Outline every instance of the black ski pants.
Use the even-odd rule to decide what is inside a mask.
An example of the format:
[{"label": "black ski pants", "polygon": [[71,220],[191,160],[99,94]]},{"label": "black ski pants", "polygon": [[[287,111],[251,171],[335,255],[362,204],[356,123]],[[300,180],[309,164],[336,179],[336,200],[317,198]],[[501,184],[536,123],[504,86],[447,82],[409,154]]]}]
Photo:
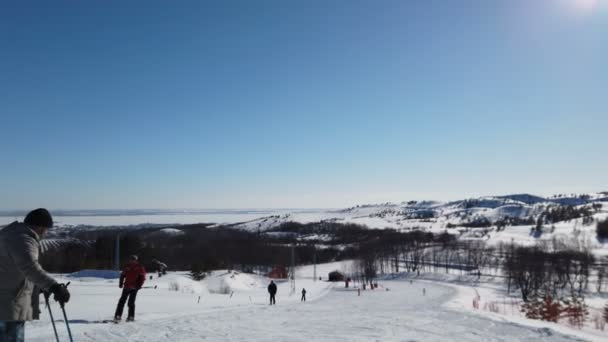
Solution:
[{"label": "black ski pants", "polygon": [[128,317],[134,318],[135,312],[135,303],[138,289],[130,289],[124,288],[116,309],[115,317],[121,317],[123,312],[124,306],[128,298]]}]

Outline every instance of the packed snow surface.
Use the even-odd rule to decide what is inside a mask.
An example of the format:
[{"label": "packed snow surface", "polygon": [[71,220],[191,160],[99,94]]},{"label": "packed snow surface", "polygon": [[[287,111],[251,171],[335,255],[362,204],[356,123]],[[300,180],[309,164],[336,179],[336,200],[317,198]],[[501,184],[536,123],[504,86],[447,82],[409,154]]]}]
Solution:
[{"label": "packed snow surface", "polygon": [[[116,280],[103,279],[80,281],[71,277],[72,299],[66,307],[75,341],[310,341],[532,341],[581,341],[585,339],[558,333],[548,327],[528,326],[487,318],[471,313],[449,308],[445,305],[456,296],[457,290],[437,283],[415,282],[411,284],[405,280],[382,281],[378,290],[361,291],[360,297],[356,289],[345,289],[344,284],[312,280],[312,266],[298,269],[295,294],[290,293],[290,282],[278,282],[277,306],[269,306],[266,288],[269,280],[260,276],[227,271],[217,271],[201,282],[196,282],[179,273],[173,273],[161,278],[148,281],[138,295],[136,322],[115,324],[102,322],[111,318],[120,293]],[[26,341],[54,341],[52,329],[46,308],[43,312],[41,321],[28,322],[26,326]],[[67,335],[57,303],[52,303],[60,338],[67,340]],[[329,270],[342,270],[350,266],[337,263],[319,266],[316,272],[325,279]],[[229,289],[225,295],[210,290],[222,281]],[[308,302],[300,303],[300,292],[303,287],[307,289]]]}]

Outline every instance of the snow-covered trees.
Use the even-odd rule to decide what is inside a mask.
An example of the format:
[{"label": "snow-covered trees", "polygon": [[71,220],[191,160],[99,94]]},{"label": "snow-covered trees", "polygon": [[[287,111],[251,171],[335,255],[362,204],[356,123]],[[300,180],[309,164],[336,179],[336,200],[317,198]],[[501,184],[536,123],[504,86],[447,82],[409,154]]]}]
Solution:
[{"label": "snow-covered trees", "polygon": [[522,312],[524,312],[527,318],[549,321],[553,322],[557,322],[560,317],[563,310],[563,306],[561,302],[554,300],[553,296],[547,295],[542,298],[536,298],[533,300],[522,305]]},{"label": "snow-covered trees", "polygon": [[567,319],[569,324],[574,327],[578,328],[582,328],[586,319],[589,314],[587,306],[584,301],[583,297],[576,297],[574,296],[564,300],[565,306],[563,310],[562,316]]},{"label": "snow-covered trees", "polygon": [[569,205],[550,206],[543,214],[543,221],[546,223],[555,223],[563,221],[568,221],[573,219],[589,217],[593,214],[592,208],[585,206],[578,206],[580,207]]},{"label": "snow-covered trees", "polygon": [[522,311],[526,316],[527,318],[548,321],[557,323],[560,320],[565,320],[572,326],[580,329],[584,324],[584,322],[589,313],[583,298],[574,296],[557,300],[553,297],[549,295],[545,295],[543,298],[536,298],[522,305]]}]

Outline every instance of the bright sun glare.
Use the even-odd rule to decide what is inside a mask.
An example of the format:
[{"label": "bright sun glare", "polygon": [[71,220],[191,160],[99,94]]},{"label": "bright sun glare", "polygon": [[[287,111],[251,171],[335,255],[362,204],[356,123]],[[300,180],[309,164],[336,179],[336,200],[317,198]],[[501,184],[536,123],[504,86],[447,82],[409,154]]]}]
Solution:
[{"label": "bright sun glare", "polygon": [[585,11],[589,11],[593,9],[597,6],[598,2],[598,0],[571,0],[573,4],[577,9]]}]

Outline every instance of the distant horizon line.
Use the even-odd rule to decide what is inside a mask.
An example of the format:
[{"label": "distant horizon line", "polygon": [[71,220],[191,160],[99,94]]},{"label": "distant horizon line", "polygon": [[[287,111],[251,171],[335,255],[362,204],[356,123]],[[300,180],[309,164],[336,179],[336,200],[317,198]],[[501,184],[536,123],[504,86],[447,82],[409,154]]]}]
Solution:
[{"label": "distant horizon line", "polygon": [[[399,204],[413,201],[418,202],[432,201],[433,202],[444,202],[446,203],[470,199],[498,197],[520,196],[525,195],[538,197],[546,199],[550,199],[560,195],[570,196],[571,195],[577,196],[595,194],[604,194],[608,196],[608,191],[598,191],[596,192],[574,193],[561,193],[549,195],[539,195],[524,192],[501,195],[486,195],[474,197],[464,197],[460,199],[446,200],[432,200],[424,199],[418,200],[388,201],[372,203],[365,203],[339,207],[263,207],[215,208],[113,208],[92,208],[74,209],[58,208],[52,209],[47,208],[53,215],[60,216],[71,216],[69,215],[61,215],[67,213],[75,213],[94,212],[98,213],[107,212],[138,212],[156,214],[160,212],[168,212],[172,214],[181,212],[190,213],[219,212],[224,211],[228,212],[243,211],[261,212],[266,211],[305,211],[312,210],[316,211],[325,210],[338,210],[352,207],[391,204]],[[23,215],[36,208],[29,209],[0,209],[0,216]]]},{"label": "distant horizon line", "polygon": [[[47,208],[53,215],[53,212],[88,212],[86,211],[95,212],[158,212],[195,212],[239,211],[266,211],[289,210],[322,210],[343,209],[341,208],[329,208],[331,207],[323,208],[319,207],[315,208],[313,207],[307,208],[303,207],[297,208],[290,208],[286,207],[282,208],[248,208],[245,207],[241,208],[128,208],[124,209],[116,208],[107,208],[95,209],[91,208],[81,209],[51,209]],[[26,213],[36,208],[31,209],[0,209],[0,214],[21,213]]]}]

